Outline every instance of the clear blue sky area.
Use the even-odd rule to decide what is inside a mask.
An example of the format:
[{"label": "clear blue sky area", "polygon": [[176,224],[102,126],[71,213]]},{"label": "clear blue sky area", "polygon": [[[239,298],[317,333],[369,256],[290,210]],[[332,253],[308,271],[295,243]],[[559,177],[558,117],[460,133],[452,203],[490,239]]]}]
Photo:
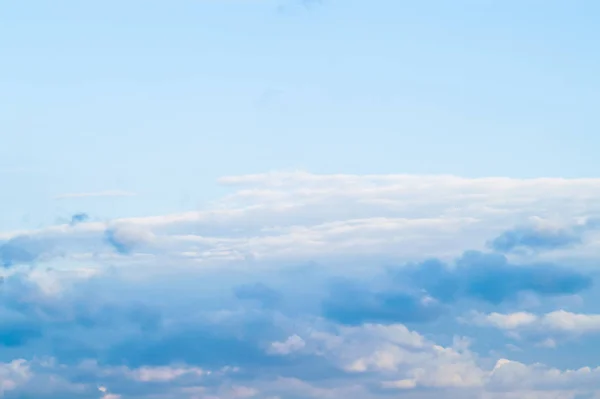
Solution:
[{"label": "clear blue sky area", "polygon": [[[65,193],[125,190],[148,196],[143,205],[122,199],[103,216],[175,211],[197,206],[221,193],[214,182],[219,176],[277,170],[301,169],[317,173],[448,173],[466,176],[557,177],[597,176],[600,170],[596,154],[600,144],[598,106],[600,97],[599,2],[592,1],[508,1],[443,1],[351,0],[322,2],[215,0],[41,1],[8,1],[0,5],[0,174],[4,191],[0,223],[10,226],[50,220],[78,208],[74,201],[57,203],[51,198]],[[94,199],[85,204],[95,211]]]}]

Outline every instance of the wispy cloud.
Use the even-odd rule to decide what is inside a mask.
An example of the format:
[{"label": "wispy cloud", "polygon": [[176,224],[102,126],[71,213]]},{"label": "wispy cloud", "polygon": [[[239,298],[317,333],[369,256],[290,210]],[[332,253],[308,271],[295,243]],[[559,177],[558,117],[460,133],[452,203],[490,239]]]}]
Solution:
[{"label": "wispy cloud", "polygon": [[[199,261],[227,259],[285,262],[303,262],[324,258],[356,263],[356,257],[400,262],[411,261],[421,262],[426,257],[449,261],[458,257],[467,249],[483,251],[492,239],[498,241],[491,249],[506,249],[507,256],[523,258],[524,262],[564,263],[574,256],[585,256],[589,260],[595,257],[598,249],[597,230],[588,222],[600,214],[600,201],[589,201],[600,198],[600,179],[524,179],[492,178],[472,179],[449,176],[382,175],[318,175],[301,172],[293,172],[229,177],[221,179],[221,183],[233,186],[235,192],[217,201],[212,208],[184,213],[114,220],[108,223],[95,222],[69,223],[37,231],[7,233],[0,236],[7,240],[22,235],[60,239],[68,253],[80,250],[81,236],[86,236],[85,250],[95,252],[107,250],[117,242],[106,238],[123,239],[126,235],[133,253],[165,251]],[[563,231],[580,237],[581,231],[568,227],[581,225],[588,226],[578,245],[560,245]],[[128,192],[106,191],[106,192],[70,194],[65,197],[89,197],[93,195],[134,195]],[[536,218],[535,228],[524,231],[514,230],[532,217]],[[539,250],[522,252],[509,250],[528,245]],[[136,234],[115,234],[119,231],[136,231]],[[566,226],[554,231],[547,226]],[[103,246],[92,246],[93,240]],[[136,242],[143,237],[143,246]],[[549,247],[555,251],[540,251]]]},{"label": "wispy cloud", "polygon": [[106,190],[108,191],[91,192],[69,193],[62,194],[53,198],[58,199],[84,198],[99,197],[127,197],[136,196],[137,193],[127,191],[115,190]]}]

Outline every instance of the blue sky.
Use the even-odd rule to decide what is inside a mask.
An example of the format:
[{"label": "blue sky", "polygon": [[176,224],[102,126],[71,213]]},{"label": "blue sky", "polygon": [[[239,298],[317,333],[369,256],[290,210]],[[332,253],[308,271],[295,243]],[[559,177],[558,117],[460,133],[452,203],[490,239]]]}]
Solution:
[{"label": "blue sky", "polygon": [[6,139],[0,150],[0,168],[11,205],[3,210],[0,220],[11,228],[54,222],[56,212],[66,217],[84,207],[72,201],[55,202],[51,198],[66,193],[118,190],[138,192],[147,198],[143,201],[117,201],[109,208],[89,200],[86,205],[106,218],[190,209],[221,194],[214,181],[220,176],[297,168],[317,173],[450,173],[464,176],[569,177],[596,176],[595,141],[599,57],[594,49],[599,37],[595,25],[599,5],[589,0],[574,5],[561,1],[465,1],[457,2],[327,1],[304,7],[294,0],[233,1],[106,1],[95,4],[76,1],[11,2],[2,6],[1,120]]},{"label": "blue sky", "polygon": [[600,6],[597,2],[461,0],[457,1],[325,0],[35,1],[0,4],[0,176],[3,194],[0,210],[0,265],[5,279],[0,314],[0,397],[97,398],[338,398],[376,399],[392,394],[408,398],[600,398],[597,340],[600,328],[599,292],[596,288],[600,183],[597,159],[600,56],[598,52]]}]

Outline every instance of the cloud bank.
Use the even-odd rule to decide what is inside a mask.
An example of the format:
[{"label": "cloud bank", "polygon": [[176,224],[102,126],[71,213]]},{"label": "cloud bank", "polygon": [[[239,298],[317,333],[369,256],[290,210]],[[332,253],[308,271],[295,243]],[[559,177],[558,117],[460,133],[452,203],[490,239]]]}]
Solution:
[{"label": "cloud bank", "polygon": [[[397,396],[409,398],[567,398],[600,397],[598,364],[592,353],[575,365],[566,363],[557,352],[600,332],[600,322],[594,308],[598,232],[595,225],[600,209],[600,179],[469,179],[450,176],[372,175],[317,175],[293,172],[225,177],[220,182],[234,191],[205,209],[174,214],[96,222],[84,213],[74,215],[69,223],[32,231],[4,232],[0,237],[0,255],[3,279],[0,312],[0,395],[7,398],[336,398],[344,396],[363,399]],[[505,349],[515,342],[525,349],[517,355]],[[544,362],[536,361],[537,351],[544,351]]]}]

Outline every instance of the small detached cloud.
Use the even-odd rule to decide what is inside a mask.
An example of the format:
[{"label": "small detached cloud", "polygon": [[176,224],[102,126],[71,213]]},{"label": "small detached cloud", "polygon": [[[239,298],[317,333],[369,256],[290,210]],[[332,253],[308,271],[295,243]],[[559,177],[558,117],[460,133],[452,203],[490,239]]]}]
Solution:
[{"label": "small detached cloud", "polygon": [[294,334],[286,339],[285,341],[281,342],[275,342],[271,344],[270,353],[281,355],[288,355],[299,350],[303,349],[306,345],[304,340],[299,336]]}]

